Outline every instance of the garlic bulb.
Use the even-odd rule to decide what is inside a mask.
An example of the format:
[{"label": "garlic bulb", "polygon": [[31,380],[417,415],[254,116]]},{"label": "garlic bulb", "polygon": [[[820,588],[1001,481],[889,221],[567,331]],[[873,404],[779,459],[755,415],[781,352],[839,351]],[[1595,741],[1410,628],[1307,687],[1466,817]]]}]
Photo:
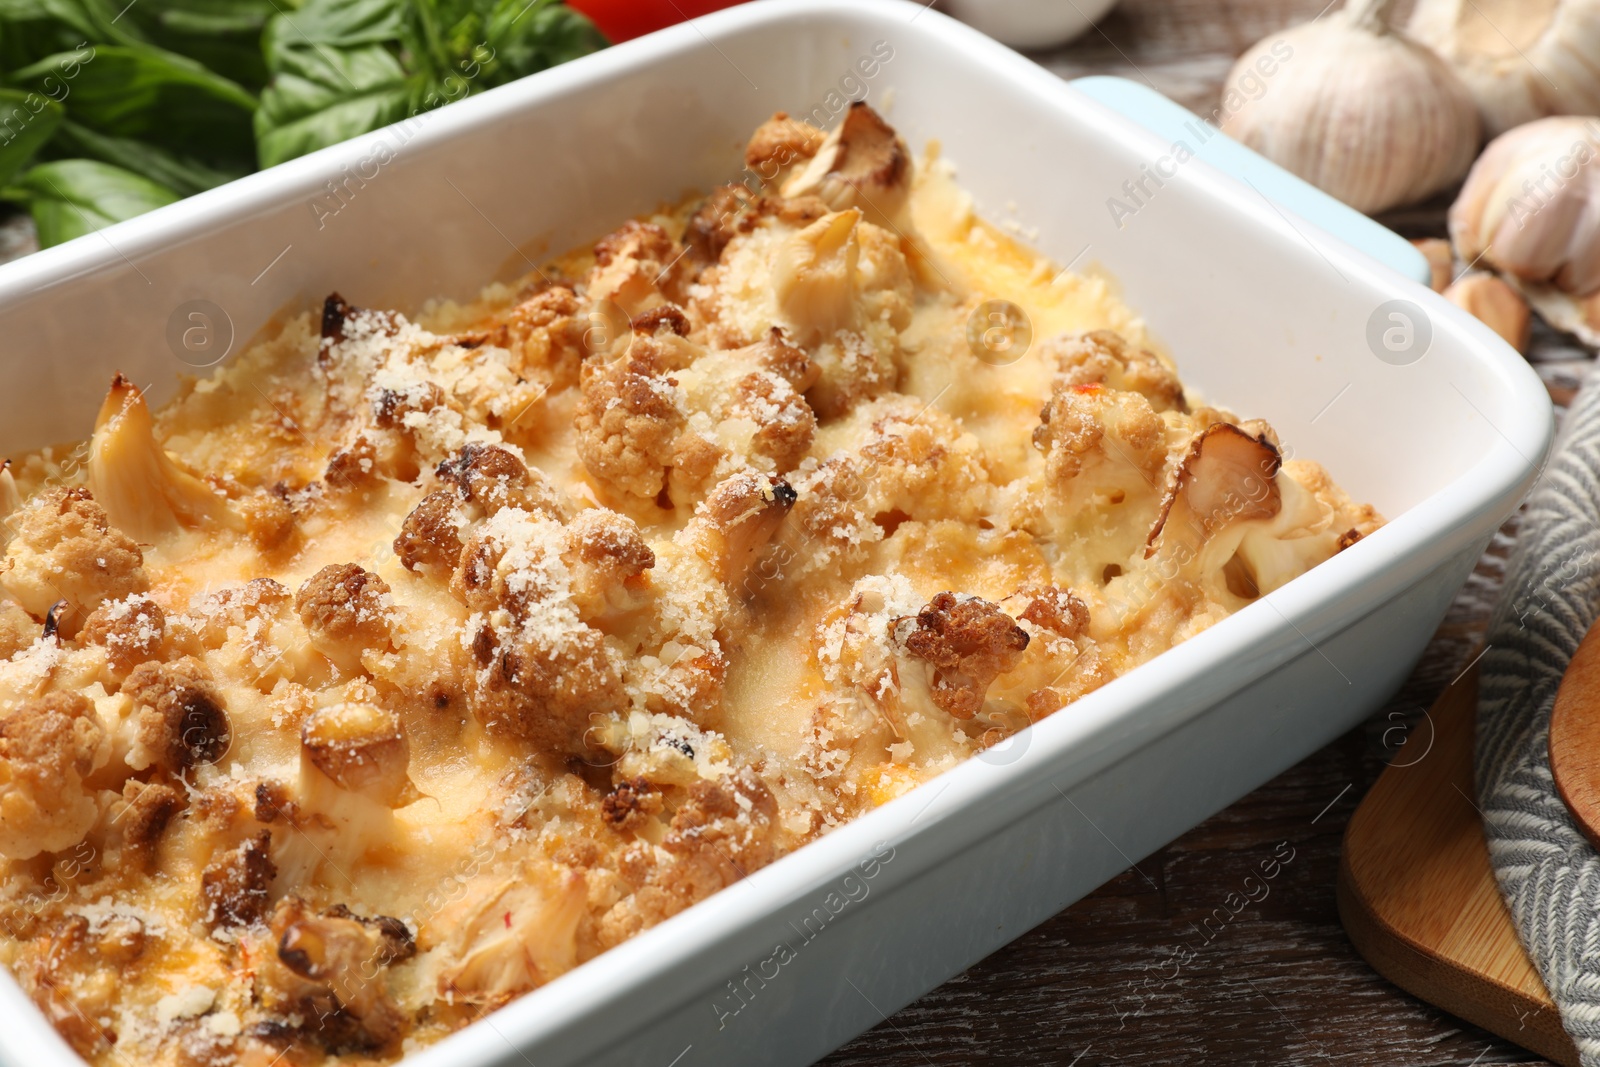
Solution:
[{"label": "garlic bulb", "polygon": [[1550,117],[1511,130],[1492,141],[1473,167],[1449,214],[1449,229],[1458,254],[1467,262],[1480,261],[1529,282],[1544,283],[1579,297],[1600,290],[1600,167],[1588,165],[1600,155],[1600,118]]},{"label": "garlic bulb", "polygon": [[1434,49],[1451,64],[1478,102],[1488,137],[1547,115],[1600,113],[1600,69],[1592,61],[1600,51],[1600,0],[1419,0],[1407,28],[1412,37]]},{"label": "garlic bulb", "polygon": [[1223,131],[1358,210],[1372,212],[1426,198],[1464,175],[1478,146],[1480,127],[1476,104],[1461,82],[1436,54],[1387,29],[1384,19],[1390,0],[1351,0],[1344,9],[1256,44],[1235,63],[1223,101]]}]

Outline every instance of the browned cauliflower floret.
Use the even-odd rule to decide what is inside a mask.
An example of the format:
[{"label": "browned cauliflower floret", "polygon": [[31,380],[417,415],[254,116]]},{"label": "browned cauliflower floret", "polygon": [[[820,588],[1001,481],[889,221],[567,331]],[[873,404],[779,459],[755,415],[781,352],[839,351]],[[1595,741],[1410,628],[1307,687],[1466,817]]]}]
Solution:
[{"label": "browned cauliflower floret", "polygon": [[419,414],[424,415],[436,409],[448,406],[447,398],[442,388],[435,382],[425,379],[416,379],[403,387],[375,386],[370,391],[373,420],[379,428],[394,430],[406,427],[408,416]]},{"label": "browned cauliflower floret", "polygon": [[237,846],[215,857],[202,873],[201,897],[206,909],[203,919],[210,927],[249,926],[264,920],[271,909],[270,886],[278,871],[270,857],[271,833],[264,830]]},{"label": "browned cauliflower floret", "polygon": [[491,731],[519,738],[542,752],[582,752],[591,714],[614,711],[624,703],[618,665],[601,632],[586,624],[578,613],[563,552],[568,543],[559,523],[508,508],[485,522],[468,541],[453,586],[471,611],[467,632],[472,662],[467,696],[474,715]]},{"label": "browned cauliflower floret", "polygon": [[1181,383],[1176,373],[1156,355],[1133,346],[1116,331],[1099,330],[1081,334],[1060,336],[1045,343],[1043,354],[1047,365],[1053,360],[1058,369],[1060,380],[1069,385],[1098,384],[1113,390],[1134,391],[1144,396],[1155,411],[1187,411]]},{"label": "browned cauliflower floret", "polygon": [[512,452],[501,446],[469,443],[456,455],[440,464],[435,473],[442,481],[454,485],[463,500],[478,505],[485,515],[492,515],[506,506],[558,518],[565,512],[558,490],[543,472],[528,467]]},{"label": "browned cauliflower floret", "polygon": [[346,672],[353,673],[361,669],[361,655],[366,650],[384,650],[389,645],[392,603],[391,590],[381,578],[352,563],[326,565],[303,584],[295,596],[295,609],[310,635],[313,646]]},{"label": "browned cauliflower floret", "polygon": [[548,381],[552,389],[566,388],[575,383],[583,352],[583,335],[590,324],[574,291],[566,286],[554,285],[519,302],[472,333],[456,336],[453,340],[467,348],[487,344],[508,350],[512,357],[512,367],[519,375]]},{"label": "browned cauliflower floret", "polygon": [[118,676],[125,676],[140,664],[158,656],[165,634],[166,620],[164,611],[146,595],[136,594],[123,599],[105,601],[91,613],[79,637],[85,642],[105,648],[111,668]]},{"label": "browned cauliflower floret", "polygon": [[458,493],[448,490],[438,490],[427,495],[407,516],[394,542],[394,550],[407,570],[416,571],[420,568],[431,568],[447,573],[459,562],[462,545],[459,532],[466,518],[462,513]]},{"label": "browned cauliflower floret", "polygon": [[745,165],[765,183],[772,183],[783,170],[797,163],[811,158],[822,144],[825,136],[823,131],[803,121],[791,118],[786,112],[779,111],[757,129],[747,144],[745,152]]},{"label": "browned cauliflower floret", "polygon": [[365,795],[391,808],[404,806],[420,796],[408,777],[409,743],[396,713],[368,702],[347,701],[319,709],[307,717],[301,732],[302,755],[311,766],[341,789]]},{"label": "browned cauliflower floret", "polygon": [[932,698],[936,705],[957,719],[971,719],[981,709],[986,692],[994,680],[1014,667],[1029,643],[1029,634],[995,605],[976,597],[960,598],[949,592],[941,592],[911,621],[914,625],[902,639],[906,650],[933,667]]},{"label": "browned cauliflower floret", "polygon": [[586,297],[593,302],[612,301],[630,318],[663,302],[683,302],[688,266],[681,262],[684,250],[661,226],[631,219],[616,231],[597,242],[594,248],[595,265],[586,279]]},{"label": "browned cauliflower floret", "polygon": [[810,449],[817,423],[816,417],[806,400],[782,378],[772,372],[759,372],[748,375],[740,381],[728,414],[748,419],[756,424],[757,430],[750,443],[752,453],[769,459],[777,473],[786,473],[794,468]]},{"label": "browned cauliflower floret", "polygon": [[824,564],[836,553],[855,553],[906,519],[954,519],[975,522],[987,513],[990,487],[978,443],[958,422],[935,407],[910,403],[903,398],[886,398],[859,407],[825,436],[819,432],[819,443],[835,451],[820,463],[803,465],[793,478],[799,496],[796,518],[823,551],[810,553],[801,566]]},{"label": "browned cauliflower floret", "polygon": [[565,545],[563,556],[571,576],[572,598],[581,616],[590,623],[638,606],[641,576],[656,564],[655,554],[644,540],[636,523],[624,516],[604,508],[593,508],[580,512],[564,530]]},{"label": "browned cauliflower floret", "polygon": [[787,197],[815,195],[833,209],[860,208],[881,225],[900,216],[911,188],[912,168],[910,151],[894,129],[864,101],[855,101],[843,119],[817,147],[812,159],[784,182],[782,192]]},{"label": "browned cauliflower floret", "polygon": [[1071,385],[1060,383],[1041,412],[1040,423],[1033,432],[1033,444],[1044,453],[1050,479],[1063,487],[1093,465],[1098,472],[1095,480],[1122,487],[1126,482],[1152,484],[1166,461],[1165,424],[1141,393],[1114,390],[1095,384]]},{"label": "browned cauliflower floret", "polygon": [[98,817],[98,807],[85,779],[106,760],[104,729],[91,704],[78,693],[56,692],[25,704],[0,720],[0,855],[10,859],[27,859],[41,852],[60,851],[81,840]]},{"label": "browned cauliflower floret", "polygon": [[410,435],[404,431],[367,427],[357,432],[348,443],[334,452],[327,461],[324,476],[329,488],[344,490],[361,490],[375,486],[385,479],[407,482],[414,480],[418,472],[415,444]]},{"label": "browned cauliflower floret", "polygon": [[121,691],[130,697],[136,709],[136,745],[127,759],[136,771],[153,765],[177,775],[197,765],[216,763],[231,746],[231,729],[220,692],[202,661],[188,656],[171,664],[145,662],[134,668],[124,683]]},{"label": "browned cauliflower floret", "polygon": [[745,473],[732,477],[719,484],[707,497],[692,520],[679,535],[679,540],[688,545],[710,566],[714,575],[727,586],[737,586],[771,541],[797,500],[796,491],[780,479]]},{"label": "browned cauliflower floret", "polygon": [[7,660],[17,653],[29,647],[40,634],[40,626],[18,603],[0,595],[0,661]]},{"label": "browned cauliflower floret", "polygon": [[597,931],[602,945],[607,948],[679,912],[766,865],[774,858],[778,804],[763,781],[747,768],[717,782],[697,780],[686,787],[672,789],[676,803],[657,852],[636,851],[625,856],[621,875],[633,890],[601,917]]},{"label": "browned cauliflower floret", "polygon": [[71,609],[61,621],[61,633],[71,637],[101,602],[148,589],[141,551],[134,541],[110,525],[107,515],[84,488],[54,488],[43,490],[28,501],[13,521],[15,532],[8,547],[0,583],[31,615],[41,618],[59,601],[66,600]]},{"label": "browned cauliflower floret", "polygon": [[1027,599],[1027,605],[1018,617],[1052,632],[1060,637],[1075,638],[1086,631],[1089,623],[1089,611],[1085,603],[1070,591],[1051,586],[1020,591]]},{"label": "browned cauliflower floret", "polygon": [[142,849],[159,840],[172,819],[184,807],[185,797],[173,787],[158,783],[145,783],[131,778],[123,787],[123,806],[119,809],[113,807],[111,820],[126,845],[135,849]]},{"label": "browned cauliflower floret", "polygon": [[280,899],[269,924],[270,940],[262,946],[256,984],[257,997],[264,1010],[297,1023],[297,1033],[331,1054],[380,1051],[395,1047],[405,1028],[406,1018],[389,989],[384,968],[414,956],[416,947],[408,929],[401,920],[385,916],[364,919],[339,904],[318,914],[297,896]]},{"label": "browned cauliflower floret", "polygon": [[661,793],[643,776],[635,776],[618,782],[603,799],[601,811],[603,822],[617,830],[630,831],[643,824],[662,811],[664,803]]},{"label": "browned cauliflower floret", "polygon": [[628,354],[609,366],[585,366],[581,398],[574,413],[577,452],[590,473],[602,482],[634,496],[650,499],[660,495],[686,418],[678,405],[679,396],[675,381],[660,374],[651,349],[636,342]]},{"label": "browned cauliflower floret", "polygon": [[738,234],[749,232],[758,219],[759,198],[744,186],[736,183],[723,186],[715,190],[690,218],[686,227],[684,240],[694,258],[702,265],[716,263],[729,241]]}]

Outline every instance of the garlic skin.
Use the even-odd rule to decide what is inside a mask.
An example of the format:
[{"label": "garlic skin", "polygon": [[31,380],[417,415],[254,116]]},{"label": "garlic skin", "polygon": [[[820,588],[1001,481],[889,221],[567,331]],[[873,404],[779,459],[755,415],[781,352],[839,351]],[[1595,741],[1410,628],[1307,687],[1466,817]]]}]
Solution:
[{"label": "garlic skin", "polygon": [[1458,254],[1467,262],[1480,261],[1528,282],[1547,283],[1564,292],[1582,297],[1600,290],[1600,166],[1592,165],[1600,154],[1600,118],[1550,117],[1510,130],[1490,143],[1474,166],[1448,215],[1449,229]]},{"label": "garlic skin", "polygon": [[1229,77],[1229,87],[1262,81],[1253,73],[1269,53],[1281,57],[1285,46],[1291,53],[1260,93],[1226,118],[1222,130],[1251,148],[1360,211],[1373,213],[1422,199],[1451,185],[1467,171],[1480,140],[1479,109],[1463,84],[1438,55],[1387,29],[1383,18],[1390,0],[1351,0],[1343,9],[1259,42],[1238,59]]},{"label": "garlic skin", "polygon": [[1600,51],[1600,0],[1419,0],[1406,30],[1417,40],[1431,47],[1453,67],[1478,103],[1488,137],[1493,137],[1511,128],[1549,115],[1600,115],[1600,69],[1591,61]]},{"label": "garlic skin", "polygon": [[1526,353],[1531,335],[1531,315],[1527,302],[1512,287],[1495,275],[1484,272],[1472,272],[1453,283],[1443,291],[1443,296],[1487,325],[1521,353]]},{"label": "garlic skin", "polygon": [[1453,250],[1450,242],[1441,238],[1418,238],[1411,242],[1423,255],[1428,262],[1430,270],[1430,287],[1436,292],[1443,293],[1452,282],[1455,270]]}]

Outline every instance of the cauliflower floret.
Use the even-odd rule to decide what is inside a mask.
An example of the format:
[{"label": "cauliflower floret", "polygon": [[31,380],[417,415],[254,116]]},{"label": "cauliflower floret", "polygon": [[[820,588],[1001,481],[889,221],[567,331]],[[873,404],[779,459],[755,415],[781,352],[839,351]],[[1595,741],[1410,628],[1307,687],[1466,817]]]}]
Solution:
[{"label": "cauliflower floret", "polygon": [[548,862],[534,861],[523,864],[514,877],[475,885],[459,902],[440,912],[423,939],[436,945],[431,955],[438,961],[438,990],[441,995],[476,1004],[498,1004],[545,983],[578,964],[577,929],[586,912],[588,897],[585,878],[569,868]]},{"label": "cauliflower floret", "polygon": [[340,904],[316,914],[297,896],[280,899],[258,951],[257,993],[264,1009],[292,1021],[298,1032],[329,1053],[377,1052],[394,1048],[407,1020],[390,990],[384,971],[388,966],[414,957],[416,946],[406,924],[390,916],[360,917]]},{"label": "cauliflower floret", "polygon": [[996,678],[1014,668],[1030,642],[1029,634],[996,605],[975,597],[962,598],[950,592],[940,592],[914,618],[903,621],[915,624],[903,637],[904,647],[914,656],[927,662],[933,669],[931,696],[937,706],[957,719],[972,719],[982,707],[986,691]]},{"label": "cauliflower floret", "polygon": [[698,780],[677,791],[680,796],[658,850],[635,849],[626,854],[621,873],[631,891],[605,913],[597,925],[601,945],[607,948],[681,911],[771,862],[774,857],[778,805],[767,785],[747,768],[717,781]]},{"label": "cauliflower floret", "polygon": [[464,636],[472,659],[467,696],[474,715],[491,731],[516,737],[545,752],[582,752],[591,714],[617,710],[624,702],[618,665],[601,632],[582,621],[572,596],[572,575],[561,554],[567,543],[558,523],[508,508],[489,520],[469,539],[452,585],[471,613]]},{"label": "cauliflower floret", "polygon": [[0,661],[6,660],[30,646],[40,633],[40,626],[18,603],[0,595]]},{"label": "cauliflower floret", "polygon": [[435,473],[442,481],[455,486],[462,500],[477,505],[483,515],[493,515],[506,506],[558,519],[564,515],[565,509],[558,490],[543,472],[530,468],[508,449],[495,445],[469,443],[455,456],[439,465]]},{"label": "cauliflower floret", "polygon": [[685,413],[680,409],[681,393],[674,380],[661,373],[655,346],[644,344],[637,336],[627,355],[608,366],[584,365],[582,396],[574,413],[577,452],[594,478],[623,492],[648,499],[657,497],[663,489],[668,469],[674,464],[679,438],[685,423]]},{"label": "cauliflower floret", "polygon": [[203,919],[211,927],[252,925],[265,919],[271,907],[270,886],[278,871],[270,857],[271,833],[264,830],[238,846],[221,853],[202,872],[201,897],[206,909]]},{"label": "cauliflower floret", "polygon": [[56,692],[25,704],[0,720],[0,854],[10,859],[26,859],[43,852],[60,851],[81,840],[98,817],[98,805],[85,780],[109,759],[105,730],[88,700],[78,693]]},{"label": "cauliflower floret", "polygon": [[454,337],[455,343],[467,347],[489,345],[507,350],[511,354],[513,370],[522,378],[546,381],[553,390],[566,388],[575,384],[583,354],[583,336],[587,323],[577,296],[570,287],[554,285],[523,300],[472,332]]},{"label": "cauliflower floret", "polygon": [[655,554],[644,540],[636,523],[622,515],[604,508],[581,511],[564,530],[563,558],[570,571],[573,602],[586,622],[601,621],[639,606],[643,595],[641,576],[656,565]]},{"label": "cauliflower floret", "polygon": [[149,596],[136,594],[122,599],[105,601],[91,613],[80,635],[83,642],[105,647],[112,670],[120,677],[125,676],[140,664],[157,656],[165,635],[166,623],[165,613]]},{"label": "cauliflower floret", "polygon": [[822,130],[803,121],[791,118],[786,112],[779,111],[755,130],[745,149],[745,164],[766,183],[773,183],[784,169],[811,158],[822,144],[825,136]]},{"label": "cauliflower floret", "polygon": [[186,657],[171,664],[147,662],[135,667],[124,683],[121,691],[131,699],[136,709],[135,744],[128,756],[129,766],[138,771],[154,765],[177,775],[197,765],[215,763],[225,755],[231,744],[231,728],[221,694],[206,666],[198,659]]},{"label": "cauliflower floret", "polygon": [[1153,353],[1136,348],[1114,330],[1099,330],[1081,334],[1063,335],[1046,342],[1041,353],[1047,364],[1053,362],[1058,370],[1058,380],[1068,385],[1097,384],[1113,390],[1131,391],[1142,394],[1156,412],[1187,410],[1182,386],[1175,371]]},{"label": "cauliflower floret", "polygon": [[362,654],[369,650],[383,651],[389,646],[393,602],[389,586],[380,577],[352,563],[327,565],[302,584],[295,598],[295,609],[310,635],[313,646],[346,673],[360,672]]},{"label": "cauliflower floret", "polygon": [[15,520],[16,532],[7,549],[0,585],[33,616],[43,618],[58,601],[66,600],[72,611],[57,614],[64,637],[74,635],[91,613],[106,599],[119,599],[149,588],[138,544],[111,525],[106,513],[84,488],[55,488],[46,489],[29,500]]},{"label": "cauliflower floret", "polygon": [[462,546],[460,531],[467,521],[456,493],[449,490],[438,490],[426,495],[407,516],[394,542],[394,550],[404,566],[410,571],[429,570],[447,574],[459,562]]},{"label": "cauliflower floret", "polygon": [[588,299],[596,303],[607,300],[615,302],[630,319],[651,308],[666,302],[682,302],[687,270],[681,261],[685,250],[661,226],[631,219],[615,232],[600,240],[594,247],[595,265],[586,279],[585,292]]},{"label": "cauliflower floret", "polygon": [[806,461],[791,478],[799,497],[795,517],[821,551],[808,552],[801,567],[827,566],[840,554],[850,555],[881,539],[899,520],[947,518],[974,523],[988,514],[992,506],[992,489],[983,466],[979,442],[939,409],[894,396],[856,407],[849,417],[820,432],[813,452],[827,458]]}]

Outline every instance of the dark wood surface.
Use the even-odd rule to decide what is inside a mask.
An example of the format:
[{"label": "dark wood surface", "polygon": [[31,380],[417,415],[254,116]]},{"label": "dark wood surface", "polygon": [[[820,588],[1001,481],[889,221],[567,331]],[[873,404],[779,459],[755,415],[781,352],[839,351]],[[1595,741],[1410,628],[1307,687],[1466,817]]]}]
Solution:
[{"label": "dark wood surface", "polygon": [[[1486,625],[1515,535],[1515,518],[1500,531],[1401,691],[1370,720],[1136,865],[1086,898],[825,1059],[829,1067],[1039,1063],[1073,1065],[1229,1065],[1342,1064],[1378,1067],[1544,1063],[1541,1058],[1417,1000],[1381,978],[1356,954],[1339,923],[1333,896],[1341,836],[1352,811],[1405,737],[1405,728],[1473,658]],[[1234,55],[1270,31],[1317,15],[1327,0],[1126,0],[1096,31],[1039,61],[1066,77],[1107,72],[1145,81],[1193,109],[1210,110]],[[1173,975],[1172,952],[1198,942],[1194,927],[1286,840],[1295,853],[1262,901],[1249,905],[1188,965]],[[1566,405],[1586,370],[1591,354],[1539,324],[1530,356],[1560,407]],[[1405,236],[1443,236],[1448,197],[1382,219]]]}]

